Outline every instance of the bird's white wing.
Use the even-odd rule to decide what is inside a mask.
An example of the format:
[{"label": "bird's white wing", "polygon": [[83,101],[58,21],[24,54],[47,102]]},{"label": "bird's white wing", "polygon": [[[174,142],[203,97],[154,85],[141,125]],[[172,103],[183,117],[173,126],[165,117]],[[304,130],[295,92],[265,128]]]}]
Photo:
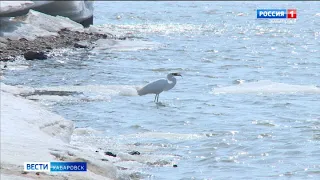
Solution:
[{"label": "bird's white wing", "polygon": [[168,83],[166,79],[159,79],[159,80],[152,82],[146,85],[142,88],[139,91],[138,89],[138,93],[141,97],[141,95],[150,94],[158,94],[162,92],[165,88]]}]

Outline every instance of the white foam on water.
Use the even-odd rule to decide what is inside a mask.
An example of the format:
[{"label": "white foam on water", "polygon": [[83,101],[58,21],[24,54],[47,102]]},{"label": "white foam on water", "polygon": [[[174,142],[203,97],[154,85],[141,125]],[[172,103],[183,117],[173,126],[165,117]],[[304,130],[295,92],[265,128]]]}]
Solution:
[{"label": "white foam on water", "polygon": [[47,102],[50,101],[58,102],[63,101],[77,101],[78,99],[74,97],[70,96],[66,96],[50,95],[32,95],[25,97],[30,100],[39,100]]},{"label": "white foam on water", "polygon": [[200,139],[206,137],[205,135],[195,134],[184,134],[176,133],[158,132],[145,132],[143,133],[127,135],[126,134],[125,138],[145,138],[159,139],[176,140],[191,140]]},{"label": "white foam on water", "polygon": [[103,133],[101,132],[96,130],[89,127],[90,128],[78,128],[74,129],[73,134],[75,136],[83,136],[88,135],[86,136],[91,135],[97,135]]},{"label": "white foam on water", "polygon": [[85,29],[85,32],[89,33],[93,33],[106,34],[112,36],[120,37],[123,36],[127,36],[127,37],[132,34],[130,33],[128,33],[122,32],[116,29],[112,30],[104,27],[104,26],[97,25],[93,25]]},{"label": "white foam on water", "polygon": [[[1,68],[3,68],[5,70],[16,71],[25,70],[29,68],[30,66],[30,62],[26,61],[25,61],[24,57],[20,56],[18,56],[14,59],[16,60],[14,61],[1,62]],[[5,64],[8,67],[4,68]]]},{"label": "white foam on water", "polygon": [[[130,137],[130,136],[109,137],[101,136],[101,132],[94,130],[90,128],[78,128],[80,129],[75,129],[75,133],[72,135],[72,139],[71,143],[74,145],[89,149],[94,153],[100,155],[109,162],[111,162],[120,169],[123,169],[117,173],[127,175],[133,174],[136,172],[141,172],[142,168],[146,168],[150,165],[170,166],[173,161],[177,161],[180,157],[170,154],[157,154],[153,153],[158,149],[163,147],[159,146],[149,145],[137,145],[128,143],[124,143],[123,138]],[[111,152],[116,155],[116,157],[105,155],[105,152]],[[128,153],[134,151],[138,151],[141,155],[132,155]]]},{"label": "white foam on water", "polygon": [[269,80],[260,80],[262,81],[252,82],[246,82],[236,85],[235,85],[224,87],[215,88],[211,91],[215,94],[237,94],[256,93],[314,93],[319,94],[320,92],[320,88],[317,87],[313,85],[294,85],[282,83],[273,82]]},{"label": "white foam on water", "polygon": [[104,39],[100,39],[94,43],[97,45],[93,50],[93,52],[101,53],[102,50],[105,54],[105,51],[109,52],[116,51],[130,51],[147,50],[151,50],[156,49],[160,47],[160,43],[152,42],[137,40],[122,40]]},{"label": "white foam on water", "polygon": [[137,34],[141,33],[148,34],[159,33],[164,35],[173,34],[177,35],[178,32],[178,34],[194,32],[215,31],[215,32],[220,33],[224,30],[223,29],[214,24],[197,25],[193,24],[170,23],[169,24],[163,23],[160,23],[156,24],[136,24],[132,25],[130,24],[116,25],[106,24],[98,28],[104,29],[115,30],[120,32],[123,34]]}]

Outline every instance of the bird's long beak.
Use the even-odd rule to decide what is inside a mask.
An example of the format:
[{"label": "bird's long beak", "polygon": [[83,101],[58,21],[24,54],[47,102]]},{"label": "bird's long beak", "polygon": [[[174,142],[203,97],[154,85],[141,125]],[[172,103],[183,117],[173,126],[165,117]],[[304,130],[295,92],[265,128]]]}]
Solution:
[{"label": "bird's long beak", "polygon": [[181,77],[183,76],[179,73],[170,73],[174,76],[181,76]]}]

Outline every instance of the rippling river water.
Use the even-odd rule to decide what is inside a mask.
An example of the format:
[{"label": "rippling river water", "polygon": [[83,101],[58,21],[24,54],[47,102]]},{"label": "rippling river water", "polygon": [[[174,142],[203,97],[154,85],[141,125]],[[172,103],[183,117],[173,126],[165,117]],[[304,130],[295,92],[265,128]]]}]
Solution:
[{"label": "rippling river water", "polygon": [[[39,100],[53,111],[75,122],[76,127],[91,129],[99,134],[88,138],[74,137],[74,143],[109,149],[110,143],[120,151],[123,145],[130,146],[132,150],[138,150],[155,158],[160,157],[155,163],[147,163],[141,166],[134,165],[130,168],[142,173],[138,178],[151,179],[249,179],[291,178],[295,179],[312,178],[320,178],[320,2],[314,2],[103,2],[96,1],[95,6],[95,25],[102,29],[133,37],[133,41],[126,41],[111,48],[100,42],[100,47],[93,50],[66,51],[65,55],[42,61],[27,62],[28,68],[15,67],[6,72],[4,82],[8,84],[30,86],[41,90],[70,91],[78,92],[70,96],[35,95],[28,98]],[[165,77],[170,72],[180,72],[183,77],[178,79],[177,85],[171,90],[160,94],[159,103],[155,105],[153,95],[137,96],[136,88],[154,80]],[[269,20],[256,20],[256,11],[260,8],[297,8],[298,17],[296,21],[277,22]],[[174,169],[173,164],[179,165]]]}]

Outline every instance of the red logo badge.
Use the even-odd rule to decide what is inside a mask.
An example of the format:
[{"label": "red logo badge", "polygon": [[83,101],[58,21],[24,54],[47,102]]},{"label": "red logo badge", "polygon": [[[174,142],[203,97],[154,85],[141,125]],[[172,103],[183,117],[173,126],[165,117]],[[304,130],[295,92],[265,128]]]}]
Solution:
[{"label": "red logo badge", "polygon": [[297,10],[295,9],[287,9],[287,18],[292,19],[296,19],[297,17]]}]

